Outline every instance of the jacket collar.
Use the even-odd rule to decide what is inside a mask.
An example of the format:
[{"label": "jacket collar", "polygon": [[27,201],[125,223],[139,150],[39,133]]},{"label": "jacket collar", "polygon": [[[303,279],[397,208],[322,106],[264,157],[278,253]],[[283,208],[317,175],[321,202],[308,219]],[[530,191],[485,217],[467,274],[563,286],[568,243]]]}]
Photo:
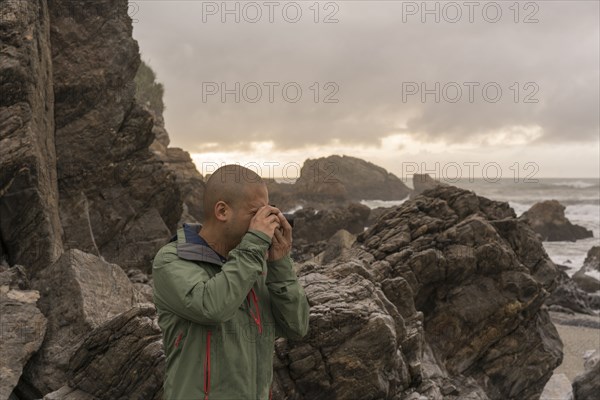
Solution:
[{"label": "jacket collar", "polygon": [[177,234],[172,237],[170,241],[176,241],[177,253],[178,257],[186,260],[206,262],[222,266],[227,260],[214,251],[203,238],[199,236],[197,232],[202,228],[202,224],[184,223],[182,227],[177,230]]}]

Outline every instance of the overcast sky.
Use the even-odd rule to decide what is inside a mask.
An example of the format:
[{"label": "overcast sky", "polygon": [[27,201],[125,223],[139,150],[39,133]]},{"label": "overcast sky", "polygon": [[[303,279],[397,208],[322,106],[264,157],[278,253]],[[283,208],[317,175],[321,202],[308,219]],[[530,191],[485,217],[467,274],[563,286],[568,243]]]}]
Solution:
[{"label": "overcast sky", "polygon": [[[203,174],[224,162],[254,163],[263,169],[263,176],[271,175],[270,166],[277,165],[274,175],[284,174],[283,166],[299,165],[306,159],[341,153],[366,159],[402,177],[415,170],[440,177],[455,175],[459,165],[463,176],[499,175],[504,178],[522,177],[598,177],[600,168],[599,89],[600,85],[599,1],[474,2],[338,1],[309,1],[289,2],[130,1],[130,13],[142,56],[165,86],[166,122],[172,145],[189,151]],[[286,168],[287,175],[294,175],[296,167]]]}]

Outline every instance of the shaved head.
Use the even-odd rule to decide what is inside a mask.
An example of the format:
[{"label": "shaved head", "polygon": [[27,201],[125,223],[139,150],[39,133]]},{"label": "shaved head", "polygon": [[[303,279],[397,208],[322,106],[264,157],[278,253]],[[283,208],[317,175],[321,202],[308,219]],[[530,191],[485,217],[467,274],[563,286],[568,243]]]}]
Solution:
[{"label": "shaved head", "polygon": [[214,209],[217,202],[223,201],[234,209],[247,200],[251,189],[265,184],[262,178],[255,172],[247,168],[234,164],[230,164],[217,169],[209,178],[206,185],[203,202],[203,206],[205,211],[205,220],[208,221],[214,219]]}]

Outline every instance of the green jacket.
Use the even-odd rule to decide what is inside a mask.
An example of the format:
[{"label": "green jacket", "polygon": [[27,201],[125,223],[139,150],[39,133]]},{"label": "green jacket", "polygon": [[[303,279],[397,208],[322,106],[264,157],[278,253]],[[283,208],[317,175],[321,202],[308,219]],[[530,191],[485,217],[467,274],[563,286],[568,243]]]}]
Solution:
[{"label": "green jacket", "polygon": [[257,230],[248,231],[238,246],[229,253],[227,261],[223,259],[207,245],[197,233],[200,224],[184,224],[170,242],[159,250],[153,261],[153,297],[158,313],[158,323],[162,331],[166,360],[164,387],[164,400],[196,400],[209,399],[246,400],[270,400],[273,374],[274,341],[277,336],[300,340],[308,331],[309,306],[305,293],[296,276],[289,256],[274,262],[266,262],[265,255],[271,241],[267,235]]}]

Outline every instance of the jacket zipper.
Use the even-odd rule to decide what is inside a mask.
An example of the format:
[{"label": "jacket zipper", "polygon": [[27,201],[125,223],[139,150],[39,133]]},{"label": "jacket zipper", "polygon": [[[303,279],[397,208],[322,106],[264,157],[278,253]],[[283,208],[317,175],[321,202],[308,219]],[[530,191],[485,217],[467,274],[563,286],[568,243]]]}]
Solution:
[{"label": "jacket zipper", "polygon": [[211,331],[207,331],[206,347],[206,351],[204,367],[204,391],[205,395],[204,400],[208,400],[208,396],[210,387],[210,349]]}]

